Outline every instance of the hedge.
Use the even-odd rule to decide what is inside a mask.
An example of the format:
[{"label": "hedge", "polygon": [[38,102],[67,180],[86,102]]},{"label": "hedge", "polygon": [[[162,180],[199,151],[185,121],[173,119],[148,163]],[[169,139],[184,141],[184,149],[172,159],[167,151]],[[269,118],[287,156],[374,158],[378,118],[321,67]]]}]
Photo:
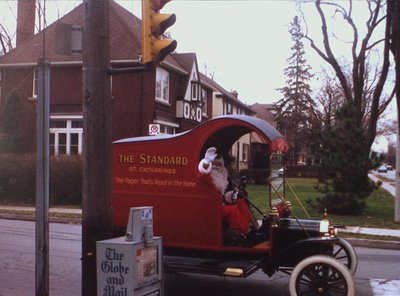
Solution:
[{"label": "hedge", "polygon": [[[4,204],[13,204],[34,205],[36,194],[36,154],[18,154],[4,153],[0,155],[0,202]],[[50,159],[49,184],[50,205],[80,205],[82,198],[82,160],[80,156],[52,156]]]}]

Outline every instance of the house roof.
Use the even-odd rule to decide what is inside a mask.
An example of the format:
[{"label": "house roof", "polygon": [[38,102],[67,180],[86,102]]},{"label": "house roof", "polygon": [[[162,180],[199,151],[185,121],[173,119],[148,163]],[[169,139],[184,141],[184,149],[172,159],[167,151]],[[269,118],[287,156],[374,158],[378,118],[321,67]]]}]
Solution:
[{"label": "house roof", "polygon": [[250,106],[250,107],[256,114],[255,116],[266,121],[271,124],[271,125],[276,126],[274,113],[275,111],[275,106],[272,104],[262,104],[256,103]]},{"label": "house roof", "polygon": [[[55,42],[56,28],[59,23],[83,27],[84,13],[84,4],[82,3],[74,9],[64,16],[27,40],[21,43],[11,51],[0,57],[0,67],[32,65],[36,64],[39,58],[42,58],[45,52],[45,57],[54,63],[82,62],[82,54],[63,55],[55,52]],[[110,57],[113,62],[120,61],[133,61],[138,59],[141,54],[141,20],[129,11],[124,8],[114,1],[110,1]],[[171,53],[161,64],[174,70],[181,74],[186,76],[186,84],[189,83],[191,69],[197,58],[195,53]],[[220,93],[229,100],[245,109],[248,112],[253,112],[247,105],[238,100],[236,96],[219,85],[201,73],[197,70],[200,74],[200,80],[202,84]],[[178,95],[182,96],[185,88],[178,91]],[[43,50],[43,43],[45,46]]]},{"label": "house roof", "polygon": [[242,102],[237,98],[237,94],[228,91],[218,84],[216,82],[205,75],[201,73],[200,74],[200,78],[202,83],[211,88],[212,90],[220,93],[230,102],[241,107],[247,111],[247,112],[254,113],[254,111],[247,105]]},{"label": "house roof", "polygon": [[[83,27],[84,4],[81,4],[64,16],[50,25],[45,29],[24,42],[11,51],[0,57],[0,64],[29,64],[36,63],[39,58],[44,56],[52,62],[82,61],[82,54],[65,55],[55,53],[55,37],[56,27],[59,23],[75,25]],[[110,48],[111,60],[130,60],[137,59],[141,51],[141,20],[112,0],[110,3]],[[43,42],[45,46],[43,51]]]},{"label": "house roof", "polygon": [[171,53],[173,54],[168,55],[178,63],[180,67],[182,67],[185,71],[190,72],[194,63],[197,59],[196,54],[194,53]]}]

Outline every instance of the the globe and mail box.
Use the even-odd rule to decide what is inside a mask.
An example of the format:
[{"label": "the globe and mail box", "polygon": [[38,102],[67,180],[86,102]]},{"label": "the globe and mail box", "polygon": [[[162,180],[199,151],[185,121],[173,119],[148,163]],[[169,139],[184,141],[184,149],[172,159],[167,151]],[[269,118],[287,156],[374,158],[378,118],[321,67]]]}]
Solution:
[{"label": "the globe and mail box", "polygon": [[163,296],[162,273],[162,243],[161,238],[152,236],[152,207],[131,208],[126,236],[116,238],[97,242],[96,249],[97,255],[97,294],[103,296],[110,296],[114,295],[127,296]]}]

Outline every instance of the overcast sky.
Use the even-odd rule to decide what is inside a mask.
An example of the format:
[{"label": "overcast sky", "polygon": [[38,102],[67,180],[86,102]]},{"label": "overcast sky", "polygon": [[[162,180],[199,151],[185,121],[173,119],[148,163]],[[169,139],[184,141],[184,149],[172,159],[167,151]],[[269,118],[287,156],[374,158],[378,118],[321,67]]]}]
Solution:
[{"label": "overcast sky", "polygon": [[[292,43],[288,30],[290,23],[296,15],[300,15],[295,0],[289,0],[174,0],[166,4],[162,11],[166,13],[175,13],[177,17],[176,23],[168,30],[178,43],[177,52],[181,53],[192,52],[196,53],[200,71],[212,73],[216,82],[229,91],[236,90],[239,94],[239,99],[246,103],[270,103],[278,101],[282,96],[277,89],[285,86],[285,78],[283,71],[287,67],[286,60],[290,57]],[[66,0],[46,0],[46,14],[49,24],[75,7],[82,1]],[[345,57],[350,55],[348,48],[351,44],[345,40],[351,40],[350,31],[337,17],[332,25],[341,41],[335,43],[336,54]],[[0,22],[8,26],[10,32],[15,31],[16,0],[0,0]],[[302,8],[306,16],[309,32],[317,42],[321,40],[319,19],[312,1],[308,1]],[[331,69],[309,46],[308,42],[304,41],[307,60],[312,67],[312,72],[317,73],[321,71],[321,66]],[[115,0],[121,5],[137,16],[141,18],[141,0]],[[361,24],[365,21],[366,1],[355,1],[354,19]],[[388,111],[393,114],[395,107]],[[340,1],[344,6],[348,1]],[[318,86],[316,81],[313,86]]]},{"label": "overcast sky", "polygon": [[[241,100],[249,104],[257,102],[264,103],[271,103],[280,99],[280,94],[276,89],[284,86],[285,82],[283,71],[286,66],[286,60],[291,53],[290,48],[292,44],[288,30],[289,24],[297,13],[295,0],[227,0],[223,1],[209,0],[173,0],[164,7],[162,12],[176,14],[177,18],[176,24],[171,27],[169,31],[178,43],[177,52],[181,53],[190,52],[196,52],[200,71],[213,74],[216,81],[227,90],[236,90]],[[81,1],[63,0],[46,0],[46,15],[48,24],[57,19],[58,15],[64,15]],[[16,0],[0,0],[1,22],[9,27],[10,32],[15,31],[14,22],[16,11]],[[120,4],[137,16],[141,18],[141,1],[123,0],[115,0]],[[310,62],[316,65],[315,71],[319,71],[319,64],[321,60],[311,50],[306,48],[310,57]]]}]

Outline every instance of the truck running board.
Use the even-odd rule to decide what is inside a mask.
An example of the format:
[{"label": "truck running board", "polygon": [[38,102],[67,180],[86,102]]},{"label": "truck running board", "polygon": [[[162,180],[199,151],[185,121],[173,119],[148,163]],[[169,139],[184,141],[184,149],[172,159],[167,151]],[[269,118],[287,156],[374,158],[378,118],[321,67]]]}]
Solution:
[{"label": "truck running board", "polygon": [[182,272],[202,274],[223,276],[230,277],[238,277],[245,278],[247,277],[259,269],[259,261],[251,260],[232,261],[226,260],[211,259],[187,257],[169,256],[164,256],[164,270],[167,272]]}]

